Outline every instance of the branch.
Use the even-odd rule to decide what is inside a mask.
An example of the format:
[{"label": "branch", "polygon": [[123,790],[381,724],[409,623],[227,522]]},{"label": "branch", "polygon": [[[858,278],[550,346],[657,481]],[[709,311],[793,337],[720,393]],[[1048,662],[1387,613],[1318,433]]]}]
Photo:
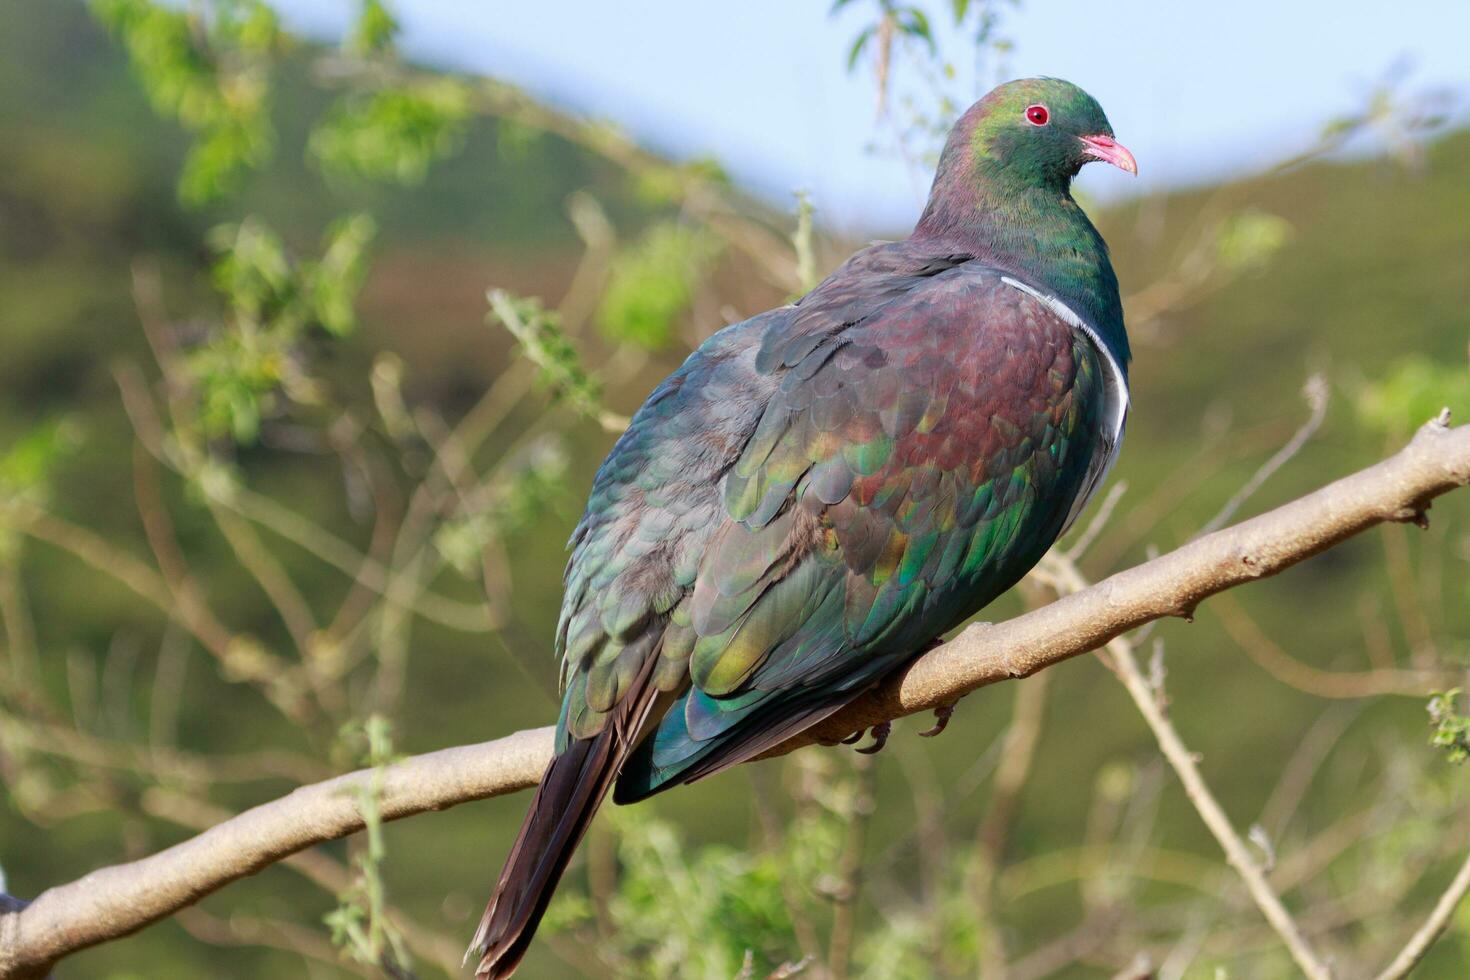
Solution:
[{"label": "branch", "polygon": [[[1432,498],[1470,482],[1470,426],[1449,429],[1447,413],[1422,427],[1407,447],[1388,459],[1261,516],[1192,541],[1177,550],[1000,625],[975,624],[813,731],[796,737],[768,754],[781,754],[820,739],[829,740],[890,719],[946,705],[982,686],[1035,672],[1098,647],[1143,623],[1170,616],[1188,617],[1202,600],[1221,591],[1279,572],[1372,526],[1392,521],[1421,523]],[[362,771],[300,788],[288,796],[249,810],[191,839],[145,859],[96,871],[77,881],[47,890],[25,909],[0,908],[0,978],[39,978],[67,954],[133,933],[223,886],[315,844],[344,837],[363,828],[353,790],[373,772]],[[552,729],[542,727],[488,742],[409,758],[386,769],[380,800],[386,821],[524,789],[537,783],[552,752]]]},{"label": "branch", "polygon": [[1138,666],[1131,643],[1124,637],[1116,637],[1107,647],[1118,675],[1154,734],[1167,760],[1180,779],[1189,799],[1225,853],[1228,862],[1243,879],[1252,898],[1286,946],[1302,973],[1313,980],[1331,980],[1332,973],[1311,947],[1267,880],[1266,873],[1234,828],[1224,810],[1201,776],[1197,762],[1168,718],[1161,702],[1161,696]]},{"label": "branch", "polygon": [[1449,887],[1441,896],[1429,917],[1391,964],[1379,974],[1377,980],[1398,980],[1409,975],[1414,968],[1424,957],[1430,947],[1449,925],[1452,916],[1459,904],[1470,890],[1470,857],[1467,857]]}]

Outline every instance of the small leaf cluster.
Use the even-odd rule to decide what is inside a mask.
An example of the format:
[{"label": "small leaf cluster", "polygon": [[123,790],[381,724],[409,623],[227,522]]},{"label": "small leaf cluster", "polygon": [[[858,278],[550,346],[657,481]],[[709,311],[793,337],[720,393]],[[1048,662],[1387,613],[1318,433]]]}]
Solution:
[{"label": "small leaf cluster", "polygon": [[360,761],[373,769],[371,778],[359,786],[355,794],[356,805],[364,821],[366,845],[356,856],[353,863],[356,874],[350,887],[339,896],[339,905],[324,917],[334,943],[355,960],[365,965],[383,969],[390,976],[407,976],[409,958],[402,937],[389,921],[386,912],[386,888],[381,873],[386,856],[381,805],[381,796],[386,767],[395,760],[389,721],[375,713],[363,721],[345,726],[341,734],[343,742],[359,746]]},{"label": "small leaf cluster", "polygon": [[601,384],[583,368],[576,350],[562,328],[560,318],[554,311],[546,310],[538,299],[517,297],[502,289],[492,289],[486,294],[491,308],[490,318],[504,326],[519,344],[522,353],[538,370],[538,380],[558,399],[564,401],[586,417],[597,417],[602,411]]},{"label": "small leaf cluster", "polygon": [[274,140],[270,117],[270,62],[285,42],[276,13],[264,0],[218,0],[199,11],[178,9],[146,0],[92,0],[95,15],[124,42],[133,69],[158,112],[175,118],[195,137],[180,174],[179,195],[188,204],[203,204],[236,188],[247,170],[260,165],[271,156]]},{"label": "small leaf cluster", "polygon": [[599,321],[608,339],[651,350],[665,349],[674,339],[677,320],[690,306],[697,286],[719,253],[719,241],[703,227],[681,222],[667,221],[653,224],[634,246],[623,251],[613,262],[610,278],[599,307]]},{"label": "small leaf cluster", "polygon": [[634,189],[639,200],[653,208],[680,203],[690,183],[726,188],[732,183],[729,173],[718,160],[710,157],[698,157],[678,164],[663,164],[652,166],[633,175],[635,180]]},{"label": "small leaf cluster", "polygon": [[400,29],[400,24],[385,4],[379,0],[363,0],[358,18],[344,40],[344,47],[348,52],[365,57],[391,53]]},{"label": "small leaf cluster", "polygon": [[1434,730],[1430,741],[1432,745],[1444,749],[1448,761],[1454,765],[1460,765],[1470,758],[1470,716],[1459,713],[1457,701],[1461,691],[1457,688],[1432,695],[1426,706],[1430,719],[1430,723]]},{"label": "small leaf cluster", "polygon": [[[795,957],[798,946],[784,890],[789,882],[805,904],[814,902],[813,882],[835,864],[842,839],[842,824],[825,813],[795,820],[778,848],[757,853],[726,846],[690,847],[675,827],[644,809],[610,812],[616,836],[620,875],[615,892],[608,899],[606,912],[613,927],[600,954],[615,975],[657,978],[737,976],[749,953],[756,965],[755,975],[764,976]],[[595,922],[593,905],[584,894],[565,888],[554,901],[543,927],[550,932],[590,930]]]},{"label": "small leaf cluster", "polygon": [[[916,4],[902,4],[889,0],[878,0],[880,20],[864,29],[857,35],[849,49],[847,63],[849,70],[853,69],[868,46],[885,27],[900,36],[913,39],[923,43],[931,55],[937,52],[937,44],[928,15],[923,8]],[[849,5],[853,0],[836,0],[831,10],[835,12]],[[958,2],[955,7],[957,21],[965,14]]]},{"label": "small leaf cluster", "polygon": [[340,219],[326,234],[320,260],[294,263],[277,235],[256,219],[214,229],[210,240],[218,255],[213,270],[214,283],[227,301],[231,317],[187,354],[187,374],[195,386],[201,423],[207,438],[228,437],[243,445],[256,440],[262,419],[280,411],[282,400],[307,405],[319,403],[319,386],[301,357],[301,345],[311,327],[318,327],[334,337],[346,336],[356,327],[354,304],[366,274],[368,248],[376,230],[373,221],[363,214]]},{"label": "small leaf cluster", "polygon": [[461,80],[442,78],[351,95],[340,102],[319,124],[309,139],[309,153],[328,175],[411,184],[421,183],[432,165],[462,147],[471,112],[469,93]]},{"label": "small leaf cluster", "polygon": [[[190,206],[212,202],[239,189],[247,173],[270,160],[276,140],[271,101],[273,73],[290,40],[268,0],[207,0],[184,9],[154,0],[90,0],[96,17],[122,40],[134,70],[158,113],[175,119],[194,137],[179,178],[179,196]],[[308,139],[308,153],[328,175],[411,184],[421,182],[432,164],[461,148],[472,112],[466,82],[452,77],[402,77],[373,69],[392,60],[400,25],[383,0],[363,0],[360,13],[344,39],[343,48],[375,79],[371,85],[353,87],[326,111]]]},{"label": "small leaf cluster", "polygon": [[[773,828],[763,846],[739,848],[716,844],[695,847],[648,806],[608,811],[600,818],[613,826],[618,874],[613,891],[595,900],[566,882],[553,901],[541,928],[550,935],[586,939],[607,976],[642,978],[824,976],[824,967],[803,956],[798,920],[811,940],[827,945],[811,932],[830,922],[834,902],[854,900],[853,883],[839,878],[853,820],[866,819],[871,803],[855,768],[826,753],[792,758],[785,768],[797,806],[793,815],[765,822]],[[849,977],[880,978],[934,975],[935,929],[944,934],[945,955],[959,957],[977,944],[973,903],[959,870],[943,887],[952,898],[939,924],[897,909],[853,939]]]}]

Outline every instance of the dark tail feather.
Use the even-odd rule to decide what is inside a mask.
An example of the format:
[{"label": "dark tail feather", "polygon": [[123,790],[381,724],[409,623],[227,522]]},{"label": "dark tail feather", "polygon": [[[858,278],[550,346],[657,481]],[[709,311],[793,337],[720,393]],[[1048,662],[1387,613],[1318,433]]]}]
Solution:
[{"label": "dark tail feather", "polygon": [[523,957],[557,885],[592,818],[613,783],[624,753],[617,751],[619,740],[611,725],[596,737],[571,743],[564,752],[554,758],[537,791],[528,814],[473,940],[466,958],[481,957],[476,972],[476,980],[500,980],[510,977]]},{"label": "dark tail feather", "polygon": [[655,652],[602,731],[589,739],[574,740],[552,761],[537,790],[528,813],[465,958],[480,957],[475,980],[502,980],[511,976],[523,958],[558,883],[592,819],[636,745],[658,694],[647,681],[658,658]]}]

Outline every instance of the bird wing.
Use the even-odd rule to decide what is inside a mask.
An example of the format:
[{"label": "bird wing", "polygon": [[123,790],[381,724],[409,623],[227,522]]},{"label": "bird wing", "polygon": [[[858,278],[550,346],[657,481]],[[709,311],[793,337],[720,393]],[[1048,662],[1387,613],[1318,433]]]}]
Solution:
[{"label": "bird wing", "polygon": [[908,262],[880,255],[898,268],[835,276],[804,301],[717,334],[650,398],[599,473],[586,517],[574,536],[560,635],[566,691],[560,725],[562,744],[596,735],[645,676],[639,699],[664,696],[656,730],[625,764],[616,798],[627,800],[734,765],[841,707],[933,637],[967,617],[1022,576],[1058,535],[1087,471],[1101,408],[1102,367],[1091,344],[1038,299],[1007,286],[994,270],[961,261]]}]

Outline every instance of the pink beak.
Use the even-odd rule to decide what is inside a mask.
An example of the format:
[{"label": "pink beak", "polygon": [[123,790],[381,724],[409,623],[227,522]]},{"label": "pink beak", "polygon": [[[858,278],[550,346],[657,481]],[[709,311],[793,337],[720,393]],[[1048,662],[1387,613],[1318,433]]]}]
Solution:
[{"label": "pink beak", "polygon": [[1100,135],[1080,137],[1085,146],[1084,152],[1090,156],[1109,163],[1135,176],[1139,173],[1136,160],[1128,149],[1108,136]]}]

